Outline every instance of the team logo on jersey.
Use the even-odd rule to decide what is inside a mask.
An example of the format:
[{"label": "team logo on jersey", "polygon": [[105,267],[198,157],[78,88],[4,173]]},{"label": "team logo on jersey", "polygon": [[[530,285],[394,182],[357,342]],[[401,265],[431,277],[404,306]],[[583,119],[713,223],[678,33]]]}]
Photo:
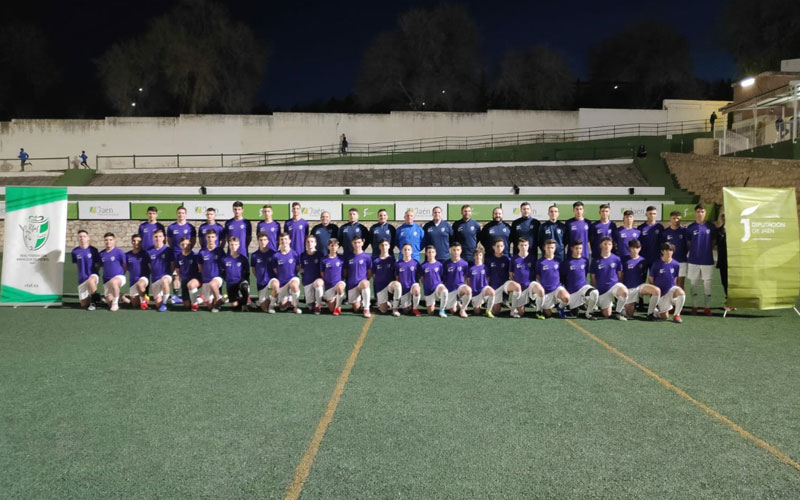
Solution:
[{"label": "team logo on jersey", "polygon": [[24,244],[29,251],[35,251],[43,247],[47,242],[49,235],[50,226],[48,217],[42,216],[37,216],[33,215],[28,217],[27,223],[19,226],[22,231]]}]

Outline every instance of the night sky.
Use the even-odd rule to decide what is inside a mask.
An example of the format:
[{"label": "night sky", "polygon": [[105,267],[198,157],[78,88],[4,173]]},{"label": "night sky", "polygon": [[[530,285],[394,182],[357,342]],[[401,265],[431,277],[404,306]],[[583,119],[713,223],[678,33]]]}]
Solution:
[{"label": "night sky", "polygon": [[[258,38],[268,46],[267,74],[258,99],[270,107],[287,109],[294,105],[344,97],[353,91],[363,53],[379,32],[395,27],[398,15],[412,8],[434,6],[440,3],[432,1],[382,2],[355,0],[347,2],[242,1],[226,3],[233,17],[250,25]],[[492,75],[506,51],[544,43],[565,55],[576,77],[586,77],[586,54],[590,47],[633,22],[656,19],[665,22],[688,39],[696,76],[709,80],[737,78],[734,63],[718,42],[717,25],[726,2],[722,0],[692,1],[542,2],[526,2],[465,0],[461,2],[474,18],[482,35],[488,71]],[[97,1],[55,2],[34,0],[3,8],[10,19],[24,18],[42,27],[49,36],[48,45],[68,78],[94,78],[96,68],[93,62],[113,41],[129,38],[143,32],[149,19],[169,9],[175,2],[140,0],[135,2]]]}]

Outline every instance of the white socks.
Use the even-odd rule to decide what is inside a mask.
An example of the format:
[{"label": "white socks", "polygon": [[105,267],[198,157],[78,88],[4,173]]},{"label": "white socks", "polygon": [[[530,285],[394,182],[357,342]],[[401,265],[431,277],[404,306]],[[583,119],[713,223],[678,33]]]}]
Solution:
[{"label": "white socks", "polygon": [[595,308],[599,299],[599,292],[597,289],[593,289],[584,299],[584,302],[586,306],[588,313],[591,313]]},{"label": "white socks", "polygon": [[656,309],[657,304],[660,297],[655,295],[651,295],[650,298],[648,308],[648,313],[647,311],[648,316],[653,315]]},{"label": "white socks", "polygon": [[362,305],[364,309],[365,310],[369,310],[371,305],[370,303],[371,297],[370,288],[368,287],[363,289],[362,289],[360,294],[361,296]]},{"label": "white socks", "polygon": [[685,295],[681,295],[674,298],[673,298],[671,302],[675,309],[673,315],[677,315],[679,316],[685,303],[686,297]]}]

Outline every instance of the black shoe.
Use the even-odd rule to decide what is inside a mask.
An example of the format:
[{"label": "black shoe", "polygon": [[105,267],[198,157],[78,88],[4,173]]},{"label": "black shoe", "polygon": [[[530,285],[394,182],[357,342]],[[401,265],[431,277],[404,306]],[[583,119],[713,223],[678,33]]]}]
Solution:
[{"label": "black shoe", "polygon": [[653,314],[648,314],[646,318],[647,321],[655,322],[660,320]]},{"label": "black shoe", "polygon": [[595,321],[598,319],[598,318],[593,315],[589,313],[586,313],[584,317],[585,317],[586,320]]}]

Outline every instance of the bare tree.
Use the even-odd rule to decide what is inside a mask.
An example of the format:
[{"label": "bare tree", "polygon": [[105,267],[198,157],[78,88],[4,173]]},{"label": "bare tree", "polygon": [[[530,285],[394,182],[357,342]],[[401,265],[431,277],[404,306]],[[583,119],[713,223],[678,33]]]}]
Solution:
[{"label": "bare tree", "polygon": [[500,107],[514,109],[565,109],[572,106],[574,93],[574,78],[565,60],[561,55],[544,45],[538,45],[527,51],[512,51],[506,54],[502,62],[500,74],[495,87],[493,104]]}]

